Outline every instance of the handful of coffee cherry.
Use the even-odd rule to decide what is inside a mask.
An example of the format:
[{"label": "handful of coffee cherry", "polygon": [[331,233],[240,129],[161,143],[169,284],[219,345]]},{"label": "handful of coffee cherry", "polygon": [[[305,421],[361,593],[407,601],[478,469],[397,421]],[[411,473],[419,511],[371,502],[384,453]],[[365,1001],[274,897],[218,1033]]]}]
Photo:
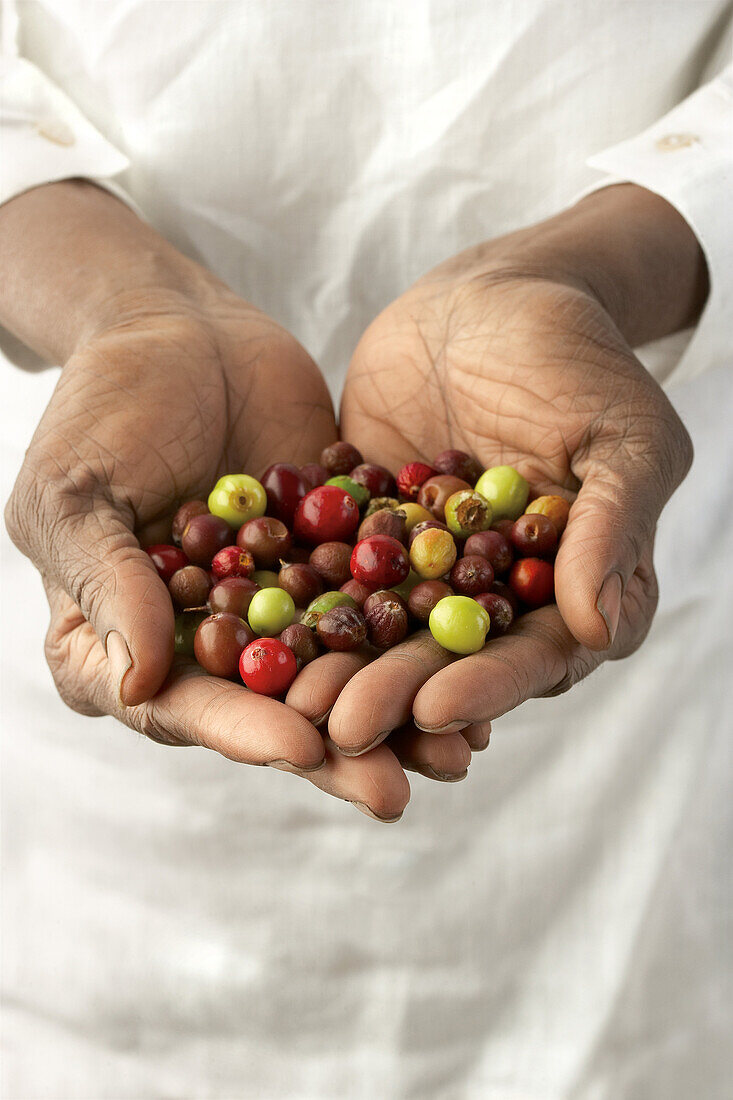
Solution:
[{"label": "handful of coffee cherry", "polygon": [[529,504],[530,486],[512,466],[483,467],[471,456],[459,450],[444,450],[430,465],[411,461],[394,476],[383,466],[365,462],[357,449],[345,441],[325,447],[320,462],[300,467],[285,463],[272,464],[259,481],[243,472],[220,477],[207,499],[184,502],[172,520],[172,545],[154,545],[147,549],[176,606],[175,652],[195,659],[210,675],[241,679],[250,690],[274,697],[286,692],[299,670],[325,650],[350,651],[367,645],[384,652],[427,624],[435,640],[448,651],[463,655],[479,651],[488,639],[504,634],[518,615],[554,600],[553,559],[568,518],[570,504],[560,496],[539,496]]}]

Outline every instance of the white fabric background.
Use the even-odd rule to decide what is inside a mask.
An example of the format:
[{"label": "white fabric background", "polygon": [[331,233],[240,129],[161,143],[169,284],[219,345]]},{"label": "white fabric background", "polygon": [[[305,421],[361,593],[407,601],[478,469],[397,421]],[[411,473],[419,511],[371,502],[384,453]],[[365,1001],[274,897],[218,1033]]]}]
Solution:
[{"label": "white fabric background", "polygon": [[[287,774],[241,768],[200,750],[167,750],[105,720],[81,719],[58,701],[41,655],[46,613],[40,581],[3,536],[2,645],[4,874],[4,1094],[11,1100],[368,1100],[689,1100],[723,1100],[730,1075],[731,990],[730,627],[733,491],[733,361],[671,393],[696,442],[696,466],[663,518],[657,554],[663,600],[652,633],[637,657],[605,668],[564,698],[534,702],[496,724],[491,746],[459,786],[413,782],[413,801],[398,827],[384,829]],[[709,2],[425,4],[74,2],[20,4],[20,47],[131,162],[120,181],[159,229],[292,329],[321,362],[336,393],[354,340],[375,313],[429,266],[471,243],[552,213],[595,178],[585,158],[646,128],[695,88],[712,64],[730,5]],[[54,372],[31,374],[0,363],[4,497],[54,382]],[[655,348],[655,371],[667,377],[683,339]]]}]

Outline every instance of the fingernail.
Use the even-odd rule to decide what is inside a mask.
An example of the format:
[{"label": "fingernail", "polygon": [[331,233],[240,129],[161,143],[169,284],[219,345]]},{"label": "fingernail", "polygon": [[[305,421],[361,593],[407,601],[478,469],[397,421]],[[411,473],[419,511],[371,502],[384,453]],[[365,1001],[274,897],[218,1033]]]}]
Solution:
[{"label": "fingernail", "polygon": [[266,765],[275,769],[299,774],[302,773],[311,773],[319,770],[325,766],[326,762],[326,756],[323,760],[314,765],[307,766],[301,765],[297,765],[292,762],[285,759],[277,759],[267,762]]},{"label": "fingernail", "polygon": [[618,625],[620,614],[623,590],[622,579],[618,573],[612,573],[604,580],[597,602],[597,609],[602,616],[606,625],[609,636],[609,646],[613,643]]},{"label": "fingernail", "polygon": [[437,734],[443,734],[457,732],[465,728],[472,723],[468,720],[455,720],[443,726],[432,727],[428,727],[420,724],[417,720],[413,718],[415,726],[423,732]]},{"label": "fingernail", "polygon": [[426,778],[435,780],[446,783],[453,783],[458,782],[466,778],[468,774],[468,767],[460,773],[445,773],[437,770],[428,765],[415,766],[415,770]]},{"label": "fingernail", "polygon": [[126,706],[122,693],[125,676],[132,666],[132,660],[126,643],[122,635],[117,630],[110,630],[107,635],[105,645],[107,658],[109,663],[111,675],[116,687],[118,699],[122,706]]},{"label": "fingernail", "polygon": [[330,706],[320,717],[312,719],[312,723],[316,728],[326,723],[333,709],[333,706]]},{"label": "fingernail", "polygon": [[356,757],[361,755],[372,749],[378,745],[389,736],[392,730],[388,729],[380,733],[368,743],[356,748],[345,748],[338,746],[340,754],[350,757]]},{"label": "fingernail", "polygon": [[403,812],[390,816],[381,816],[377,814],[366,804],[358,801],[349,800],[354,807],[362,813],[374,820],[384,823],[395,823],[401,819]]}]

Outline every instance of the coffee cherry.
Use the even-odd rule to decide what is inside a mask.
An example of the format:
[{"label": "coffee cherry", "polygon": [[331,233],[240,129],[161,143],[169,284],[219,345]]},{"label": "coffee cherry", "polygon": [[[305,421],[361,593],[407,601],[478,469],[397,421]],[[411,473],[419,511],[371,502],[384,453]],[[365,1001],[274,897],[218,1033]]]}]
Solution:
[{"label": "coffee cherry", "polygon": [[310,564],[324,581],[326,586],[331,589],[338,588],[351,578],[350,563],[352,548],[348,543],[338,542],[323,542],[313,550],[309,560]]},{"label": "coffee cherry", "polygon": [[208,616],[206,611],[192,610],[186,610],[175,616],[174,651],[176,655],[190,657],[194,657],[194,642],[196,632],[199,626]]},{"label": "coffee cherry", "polygon": [[335,651],[349,651],[359,648],[366,639],[366,623],[364,617],[358,609],[345,606],[340,606],[333,608],[319,617],[316,628],[319,638],[328,649]]},{"label": "coffee cherry", "polygon": [[526,506],[525,513],[530,514],[539,513],[547,516],[554,524],[559,538],[565,529],[569,518],[570,504],[564,498],[557,495],[545,495],[537,498]]},{"label": "coffee cherry", "polygon": [[273,636],[278,634],[293,621],[295,613],[295,605],[291,596],[281,588],[265,588],[254,594],[249,606],[248,621],[251,628],[258,636]]},{"label": "coffee cherry", "polygon": [[218,480],[208,499],[208,506],[211,513],[221,517],[232,527],[237,529],[247,520],[264,514],[267,504],[267,495],[261,483],[247,474],[226,474]]},{"label": "coffee cherry", "polygon": [[524,558],[515,563],[509,575],[509,585],[516,595],[523,603],[532,608],[538,608],[551,602],[554,598],[554,570],[552,564],[542,559],[536,558]]},{"label": "coffee cherry", "polygon": [[403,597],[393,589],[380,589],[375,592],[370,593],[364,603],[363,612],[365,616],[378,606],[385,603],[392,604],[396,604],[407,610],[407,604]]},{"label": "coffee cherry", "polygon": [[208,607],[213,612],[224,612],[232,614],[246,620],[253,595],[261,589],[251,578],[237,577],[227,577],[213,586],[208,595]]},{"label": "coffee cherry", "polygon": [[558,534],[554,524],[549,517],[541,513],[531,514],[525,513],[516,520],[513,526],[511,538],[512,544],[520,555],[532,557],[552,557],[557,549]]},{"label": "coffee cherry", "polygon": [[336,476],[350,473],[352,469],[363,462],[362,454],[352,445],[342,440],[325,448],[322,452],[320,458],[320,463],[328,472],[329,476]]},{"label": "coffee cherry", "polygon": [[182,533],[188,522],[193,516],[208,513],[208,507],[205,501],[198,500],[192,500],[181,505],[173,517],[171,530],[172,536],[172,541],[178,546],[180,546]]},{"label": "coffee cherry", "polygon": [[269,568],[277,565],[281,559],[287,559],[291,548],[290,532],[281,520],[267,516],[251,519],[239,529],[236,540],[239,547],[250,552],[257,568]]},{"label": "coffee cherry", "polygon": [[511,535],[514,521],[507,518],[503,518],[492,523],[490,530],[502,535],[511,544]]},{"label": "coffee cherry", "polygon": [[372,497],[395,497],[397,490],[395,480],[391,472],[384,467],[370,463],[362,463],[351,470],[351,478],[366,488]]},{"label": "coffee cherry", "polygon": [[390,591],[379,591],[368,598],[365,603],[364,610],[368,639],[371,645],[384,649],[392,647],[403,640],[408,630],[408,616],[405,601],[395,593]]},{"label": "coffee cherry", "polygon": [[507,539],[497,531],[490,530],[476,533],[470,536],[465,543],[464,552],[466,556],[473,555],[479,555],[489,561],[497,575],[508,571],[514,559],[513,551]]},{"label": "coffee cherry", "polygon": [[160,577],[167,585],[175,573],[189,564],[189,558],[185,552],[173,545],[161,544],[156,544],[147,548],[147,552],[153,562]]},{"label": "coffee cherry", "polygon": [[404,513],[406,522],[406,530],[409,535],[418,524],[433,521],[432,513],[422,506],[414,502],[407,502],[402,505],[400,510]]},{"label": "coffee cherry", "polygon": [[345,592],[339,591],[332,591],[321,594],[309,604],[301,619],[302,624],[314,630],[322,615],[336,607],[348,606],[358,609],[356,602],[352,596]]},{"label": "coffee cherry", "polygon": [[424,463],[418,462],[411,462],[404,466],[397,475],[396,481],[399,494],[407,501],[417,501],[419,489],[428,478],[440,471]]},{"label": "coffee cherry", "polygon": [[322,593],[324,587],[321,577],[310,564],[295,563],[284,566],[280,572],[278,579],[279,586],[290,595],[297,607],[306,607],[318,596]]},{"label": "coffee cherry", "polygon": [[409,595],[408,606],[410,612],[420,623],[427,623],[433,609],[441,599],[454,594],[450,586],[444,582],[437,580],[419,582]]},{"label": "coffee cherry", "polygon": [[243,650],[254,638],[254,634],[245,622],[234,615],[223,613],[216,613],[204,619],[197,629],[194,641],[194,649],[196,660],[208,673],[228,679],[236,675],[240,656]]},{"label": "coffee cherry", "polygon": [[436,604],[429,617],[429,626],[431,633],[439,645],[451,652],[462,654],[469,654],[477,652],[483,647],[490,625],[489,613],[474,600],[469,597],[460,595],[446,596]]},{"label": "coffee cherry", "polygon": [[444,509],[446,525],[453,535],[460,538],[466,538],[474,533],[487,530],[490,526],[492,519],[492,507],[476,490],[462,490],[451,495],[445,503]]},{"label": "coffee cherry", "polygon": [[181,543],[183,551],[191,562],[208,568],[217,552],[230,543],[232,535],[230,525],[221,517],[208,513],[193,516],[188,522],[181,536]]},{"label": "coffee cherry", "polygon": [[433,464],[437,473],[454,476],[468,482],[469,486],[474,486],[483,471],[483,466],[474,458],[466,453],[459,450],[447,450],[440,453],[435,459]]},{"label": "coffee cherry", "polygon": [[292,650],[278,638],[262,638],[250,643],[242,652],[239,662],[239,672],[244,683],[251,691],[268,696],[278,696],[286,692],[294,680],[298,670],[296,658]]},{"label": "coffee cherry", "polygon": [[426,530],[433,529],[448,531],[446,524],[440,521],[431,518],[420,522],[413,527],[408,536],[408,550],[412,545],[419,534]]},{"label": "coffee cherry", "polygon": [[359,508],[353,497],[335,486],[324,485],[310,491],[299,504],[294,517],[294,531],[297,538],[313,544],[331,541],[345,541],[353,535],[359,523]]},{"label": "coffee cherry", "polygon": [[482,592],[488,591],[494,581],[494,571],[487,559],[477,556],[464,556],[455,563],[450,573],[450,584],[456,593],[468,596],[475,596]]},{"label": "coffee cherry", "polygon": [[324,484],[330,476],[328,470],[322,465],[315,463],[311,463],[305,465],[300,468],[300,472],[306,483],[307,491]]},{"label": "coffee cherry", "polygon": [[352,578],[344,584],[340,586],[340,591],[353,599],[360,610],[363,610],[363,606],[368,596],[372,594],[372,588]]},{"label": "coffee cherry", "polygon": [[252,573],[251,578],[261,589],[271,588],[275,588],[279,587],[279,577],[278,573],[271,570],[260,569],[262,570],[256,570]]},{"label": "coffee cherry", "polygon": [[409,562],[406,548],[395,539],[385,535],[373,535],[357,543],[353,551],[350,564],[352,576],[361,583],[379,588],[388,588],[405,580],[409,572]]},{"label": "coffee cherry", "polygon": [[508,585],[503,582],[495,580],[490,589],[491,592],[501,596],[507,600],[511,607],[515,618],[519,615],[520,611],[519,601],[515,593]]},{"label": "coffee cherry", "polygon": [[298,670],[316,658],[319,653],[318,643],[312,630],[299,623],[293,623],[280,634],[279,640],[289,647],[295,656]]},{"label": "coffee cherry", "polygon": [[325,485],[334,485],[348,493],[355,499],[357,504],[360,508],[364,508],[370,499],[370,494],[368,490],[365,486],[360,484],[347,475],[338,475],[327,480]]},{"label": "coffee cherry", "polygon": [[203,607],[206,603],[211,586],[210,574],[199,566],[187,565],[175,572],[168,583],[169,591],[175,604],[182,609]]},{"label": "coffee cherry", "polygon": [[374,535],[379,534],[387,535],[404,544],[406,540],[406,529],[405,514],[402,508],[396,511],[384,508],[368,516],[362,521],[357,534],[357,542]]},{"label": "coffee cherry", "polygon": [[410,563],[417,574],[424,579],[437,579],[448,573],[452,567],[457,557],[457,550],[455,542],[451,534],[447,531],[431,528],[420,533],[414,540],[410,549]]},{"label": "coffee cherry", "polygon": [[512,466],[496,466],[485,471],[478,480],[475,487],[491,504],[495,521],[502,518],[516,519],[524,512],[529,493],[529,484]]},{"label": "coffee cherry", "polygon": [[371,498],[365,512],[365,519],[378,511],[386,509],[393,511],[401,510],[403,506],[396,497],[384,496]]},{"label": "coffee cherry", "polygon": [[244,550],[237,546],[226,546],[216,553],[211,564],[211,570],[215,577],[220,580],[228,576],[245,577],[250,577],[256,568],[253,556],[248,550]]},{"label": "coffee cherry", "polygon": [[483,592],[473,598],[488,612],[490,619],[489,639],[500,636],[509,629],[514,619],[514,611],[509,601],[504,597],[494,592]]},{"label": "coffee cherry", "polygon": [[445,504],[451,495],[462,490],[471,490],[471,486],[465,481],[449,475],[435,475],[427,480],[419,490],[418,503],[429,511],[433,516],[441,522],[445,522]]},{"label": "coffee cherry", "polygon": [[264,511],[287,526],[291,527],[297,505],[311,487],[298,467],[288,463],[276,463],[268,467],[262,477],[261,483],[266,493],[267,505]]}]

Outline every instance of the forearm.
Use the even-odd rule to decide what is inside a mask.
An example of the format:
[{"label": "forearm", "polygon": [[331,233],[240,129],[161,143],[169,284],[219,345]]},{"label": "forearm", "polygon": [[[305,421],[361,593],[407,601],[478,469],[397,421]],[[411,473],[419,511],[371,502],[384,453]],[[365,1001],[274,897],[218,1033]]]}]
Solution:
[{"label": "forearm", "polygon": [[204,301],[217,281],[205,270],[182,255],[113,195],[85,181],[64,181],[29,190],[0,207],[0,253],[3,265],[3,279],[0,285],[0,323],[40,355],[51,362],[64,362],[77,346],[120,311],[120,307],[132,309],[165,297],[173,304],[178,300],[187,304]]},{"label": "forearm", "polygon": [[696,322],[708,294],[707,268],[702,250],[690,226],[670,204],[651,192],[631,184],[622,184],[598,190],[566,211],[538,225],[501,239],[491,261],[497,263],[503,256],[514,265],[524,263],[566,281],[584,284],[602,303],[632,346],[673,333]]}]

